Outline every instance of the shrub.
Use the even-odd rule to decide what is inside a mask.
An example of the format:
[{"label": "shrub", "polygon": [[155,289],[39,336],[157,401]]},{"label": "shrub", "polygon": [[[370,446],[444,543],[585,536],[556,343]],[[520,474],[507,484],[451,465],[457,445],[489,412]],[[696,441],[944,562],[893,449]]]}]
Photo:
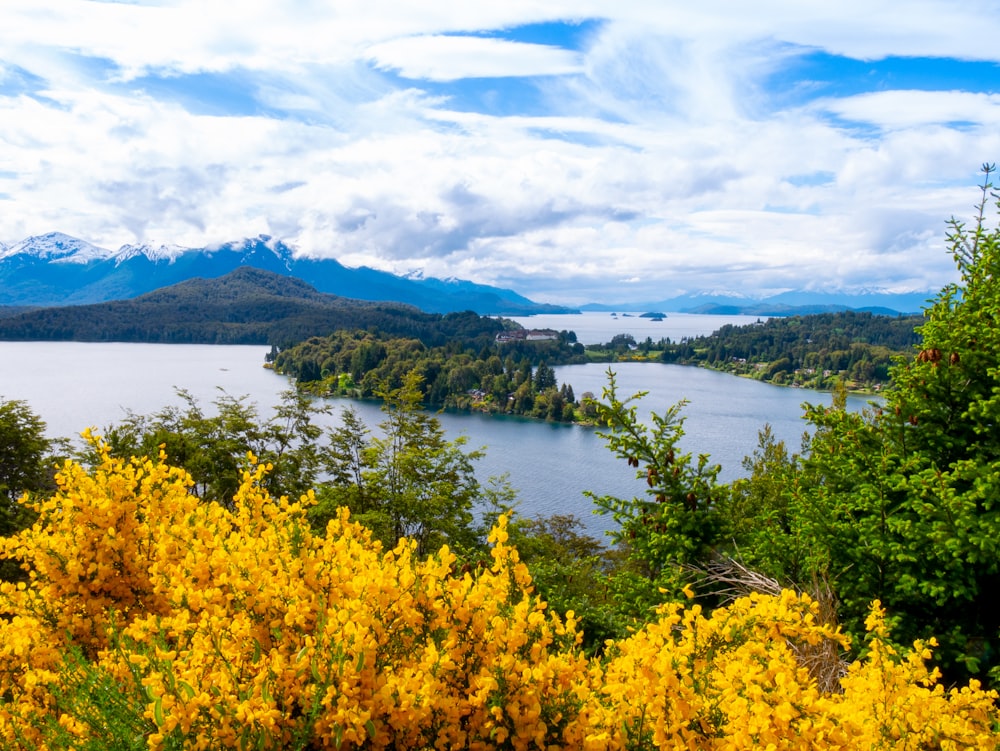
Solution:
[{"label": "shrub", "polygon": [[818,620],[816,603],[795,593],[749,597],[705,615],[699,606],[664,605],[655,621],[624,640],[607,644],[602,660],[584,658],[574,614],[559,619],[532,591],[530,574],[509,541],[503,516],[491,533],[491,558],[479,567],[459,567],[447,546],[421,560],[405,538],[388,551],[342,510],[321,534],[313,533],[304,515],[310,494],[295,502],[268,496],[261,483],[268,468],[249,459],[232,505],[201,502],[189,492],[191,478],[159,459],[117,460],[97,441],[99,463],[92,472],[67,462],[52,498],[34,502],[38,523],[3,542],[2,553],[25,561],[30,580],[0,589],[0,742],[11,748],[323,748],[590,749],[812,747],[819,748],[995,748],[993,695],[974,684],[946,693],[924,666],[926,647],[899,654],[890,648],[880,610],[872,611],[868,657],[852,666],[841,693],[822,693],[795,648],[824,641],[846,646],[846,637]]}]

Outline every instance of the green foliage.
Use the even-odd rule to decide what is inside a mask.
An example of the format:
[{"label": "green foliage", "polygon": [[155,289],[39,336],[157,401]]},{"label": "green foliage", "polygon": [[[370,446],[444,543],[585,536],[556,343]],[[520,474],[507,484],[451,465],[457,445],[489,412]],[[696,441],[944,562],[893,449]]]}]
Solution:
[{"label": "green foliage", "polygon": [[547,390],[556,388],[557,384],[556,378],[553,370],[543,361],[539,363],[533,378],[536,390],[543,392]]},{"label": "green foliage", "polygon": [[661,414],[651,414],[651,427],[637,419],[635,402],[645,394],[619,399],[613,371],[608,370],[609,382],[603,393],[604,400],[594,404],[599,425],[608,429],[602,435],[611,451],[636,468],[636,476],[647,484],[644,496],[629,499],[591,495],[599,513],[612,516],[618,526],[612,538],[625,550],[626,564],[612,576],[612,584],[620,606],[636,618],[647,619],[656,605],[680,594],[691,573],[684,568],[710,557],[720,538],[722,522],[717,506],[726,488],[716,483],[720,467],[703,454],[696,459],[680,450],[679,441],[683,434],[682,402]]},{"label": "green foliage", "polygon": [[355,518],[368,526],[389,549],[403,536],[416,541],[418,553],[424,554],[445,544],[460,552],[467,553],[480,546],[482,541],[474,525],[472,507],[485,496],[475,475],[474,462],[483,455],[477,450],[466,450],[464,436],[451,441],[446,439],[439,420],[421,408],[421,377],[415,371],[406,377],[402,387],[381,392],[385,416],[378,435],[373,438],[352,409],[344,410],[342,425],[331,432],[325,468],[332,481],[319,486],[319,503],[309,514],[317,527],[335,516],[337,507],[348,506]]},{"label": "green foliage", "polygon": [[961,282],[945,288],[936,300],[922,329],[923,347],[911,362],[900,364],[893,372],[894,385],[882,422],[900,462],[899,488],[908,500],[898,533],[907,541],[911,555],[899,585],[913,607],[932,606],[940,632],[956,633],[955,649],[970,671],[1000,664],[1000,608],[994,595],[1000,582],[1000,437],[996,429],[1000,406],[1000,227],[987,228],[984,216],[991,194],[999,211],[1000,201],[992,191],[993,165],[983,165],[984,179],[975,225],[971,230],[953,218],[949,240]]},{"label": "green foliage", "polygon": [[[51,491],[54,487],[52,476],[57,460],[51,455],[56,446],[45,434],[46,424],[23,400],[0,400],[0,536],[9,536],[29,525],[33,519],[32,513],[17,501],[25,493],[42,493]],[[21,577],[15,561],[2,560],[0,564],[0,580],[10,580]]]},{"label": "green foliage", "polygon": [[375,303],[322,294],[301,280],[251,267],[243,267],[217,279],[193,279],[131,299],[97,304],[42,308],[0,318],[0,340],[56,340],[285,345],[334,330],[376,328],[401,336],[417,337],[429,344],[442,344],[451,337],[494,336],[503,325],[495,319],[482,317],[472,312],[431,314],[400,303]]},{"label": "green foliage", "polygon": [[898,463],[891,446],[885,442],[876,412],[850,413],[840,400],[830,408],[807,406],[806,418],[815,429],[800,471],[791,477],[791,505],[796,511],[792,532],[799,545],[805,545],[804,566],[796,572],[800,578],[821,577],[831,581],[840,603],[840,614],[850,632],[860,635],[864,618],[873,599],[880,599],[892,615],[898,615],[906,600],[896,589],[903,559],[918,553],[899,532],[900,515],[904,513],[905,499],[896,492]]},{"label": "green foliage", "polygon": [[[0,502],[4,515],[0,517],[1,526],[7,518],[7,513],[24,492],[46,489],[50,486],[51,467],[45,465],[52,444],[45,434],[46,424],[23,400],[0,400]],[[0,526],[0,533],[5,535],[10,533],[10,529]]]},{"label": "green foliage", "polygon": [[636,346],[636,342],[633,336],[629,334],[617,334],[603,347],[618,353],[627,352]]},{"label": "green foliage", "polygon": [[514,515],[508,528],[511,543],[518,549],[522,561],[529,567],[536,592],[561,617],[573,611],[583,633],[582,647],[587,654],[601,654],[607,640],[626,637],[628,622],[615,604],[608,578],[620,563],[617,551],[606,549],[600,541],[584,533],[582,520],[572,515],[555,514],[547,517],[525,518]]},{"label": "green foliage", "polygon": [[909,351],[920,340],[917,328],[921,321],[919,316],[883,316],[866,312],[845,311],[788,317],[777,317],[747,325],[727,325],[710,335],[683,339],[678,343],[662,342],[656,346],[662,350],[661,359],[666,362],[703,365],[778,383],[791,383],[812,388],[832,388],[837,382],[848,381],[855,388],[870,388],[887,384],[893,358]]},{"label": "green foliage", "polygon": [[315,487],[321,465],[319,441],[323,431],[313,422],[316,415],[329,412],[329,407],[293,390],[284,391],[281,402],[267,419],[262,418],[256,405],[241,397],[222,394],[213,402],[214,414],[207,413],[188,391],[178,390],[183,406],[165,408],[151,415],[128,414],[124,420],[105,429],[104,435],[114,454],[121,457],[157,454],[161,446],[173,463],[186,469],[195,481],[193,492],[206,500],[229,502],[240,483],[249,452],[260,461],[272,464],[274,468],[265,481],[268,491],[275,496],[286,495],[295,499]]},{"label": "green foliage", "polygon": [[[45,717],[35,720],[47,741],[44,746],[32,742],[25,736],[19,738],[18,749],[71,748],[81,751],[145,751],[148,747],[149,724],[145,717],[148,698],[139,681],[124,683],[111,675],[100,665],[89,660],[77,646],[65,651],[56,678],[53,682],[53,707]],[[72,717],[77,727],[84,726],[87,730],[87,738],[83,739],[66,725],[66,717]],[[181,744],[166,744],[169,749],[181,749]]]},{"label": "green foliage", "polygon": [[447,441],[440,421],[422,409],[419,374],[411,373],[400,388],[381,392],[386,417],[380,426],[384,434],[372,441],[367,458],[369,468],[364,481],[372,496],[377,493],[376,511],[389,520],[392,545],[402,536],[416,541],[418,553],[425,554],[447,542],[459,550],[471,548],[474,543],[472,507],[480,492],[472,464],[482,455],[479,450],[464,451],[465,436]]},{"label": "green foliage", "polygon": [[420,400],[431,405],[456,409],[472,409],[487,412],[528,415],[550,420],[571,422],[577,419],[572,389],[559,386],[550,363],[578,362],[582,357],[578,345],[569,342],[568,333],[549,341],[513,341],[498,343],[493,336],[455,337],[442,344],[432,346],[416,338],[393,336],[377,331],[339,330],[325,337],[314,337],[282,351],[275,357],[274,366],[277,372],[296,377],[298,388],[316,394],[334,394],[364,398],[379,398],[380,390],[401,388],[411,372],[420,375]]},{"label": "green foliage", "polygon": [[950,679],[983,674],[1000,664],[1000,609],[995,594],[1000,583],[1000,437],[996,430],[1000,408],[1000,229],[987,229],[984,216],[991,189],[992,166],[986,167],[976,225],[971,229],[952,219],[949,241],[962,280],[939,294],[919,331],[923,341],[915,357],[897,362],[883,408],[860,414],[848,413],[840,402],[831,408],[808,406],[806,415],[815,430],[800,470],[786,476],[782,493],[796,511],[794,535],[807,548],[808,574],[827,576],[839,599],[841,616],[848,630],[859,634],[868,602],[880,598],[897,624],[894,632],[902,642],[936,635],[942,643],[937,656]]},{"label": "green foliage", "polygon": [[727,494],[723,496],[720,512],[724,518],[727,538],[735,545],[732,554],[751,569],[789,585],[808,581],[812,568],[808,561],[808,550],[803,544],[800,525],[802,515],[792,491],[794,478],[800,467],[798,455],[789,453],[783,441],[776,439],[769,425],[765,425],[758,433],[758,446],[752,454],[744,459],[743,468],[746,474],[732,483]]}]

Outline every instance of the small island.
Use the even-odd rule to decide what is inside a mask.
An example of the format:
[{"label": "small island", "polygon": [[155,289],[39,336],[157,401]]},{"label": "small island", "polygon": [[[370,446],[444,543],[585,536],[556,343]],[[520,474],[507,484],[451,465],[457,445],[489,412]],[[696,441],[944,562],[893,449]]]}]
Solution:
[{"label": "small island", "polygon": [[667,317],[665,313],[659,312],[645,312],[640,315],[639,318],[644,318],[651,319],[655,321],[662,321]]}]

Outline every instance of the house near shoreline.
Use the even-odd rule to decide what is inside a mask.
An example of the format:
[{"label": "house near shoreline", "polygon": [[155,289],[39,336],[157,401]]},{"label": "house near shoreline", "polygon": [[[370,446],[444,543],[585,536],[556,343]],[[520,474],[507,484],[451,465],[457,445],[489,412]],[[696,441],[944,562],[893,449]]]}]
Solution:
[{"label": "house near shoreline", "polygon": [[506,343],[518,341],[550,341],[558,339],[558,332],[551,330],[537,330],[519,329],[499,332],[494,339],[498,343]]}]

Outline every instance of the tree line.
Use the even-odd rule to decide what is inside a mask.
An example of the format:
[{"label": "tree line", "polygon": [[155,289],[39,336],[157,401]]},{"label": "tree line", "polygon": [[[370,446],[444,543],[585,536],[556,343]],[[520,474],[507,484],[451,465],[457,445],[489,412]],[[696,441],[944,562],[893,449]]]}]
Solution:
[{"label": "tree line", "polygon": [[922,316],[889,316],[857,311],[840,312],[773,318],[746,325],[727,324],[710,335],[683,339],[678,342],[660,342],[661,361],[688,364],[699,364],[780,384],[829,389],[837,382],[844,381],[852,388],[868,388],[889,383],[889,373],[895,359],[911,355],[920,338],[917,330],[922,321]]}]

